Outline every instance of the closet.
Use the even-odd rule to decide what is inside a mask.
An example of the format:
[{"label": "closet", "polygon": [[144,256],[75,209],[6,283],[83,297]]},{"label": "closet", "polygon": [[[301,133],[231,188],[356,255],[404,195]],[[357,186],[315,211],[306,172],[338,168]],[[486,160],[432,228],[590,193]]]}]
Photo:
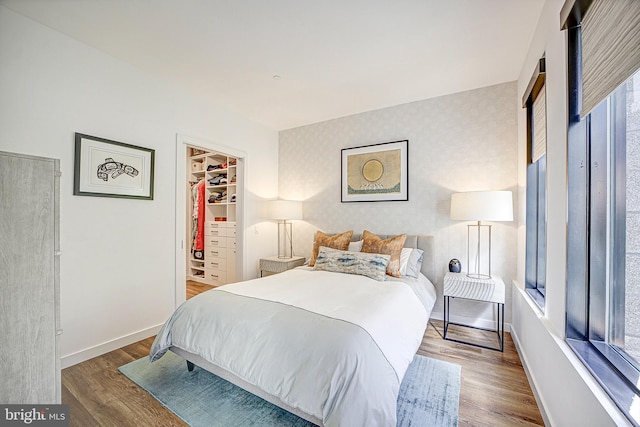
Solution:
[{"label": "closet", "polygon": [[240,165],[237,158],[220,152],[207,151],[196,147],[188,147],[188,163],[187,168],[188,180],[187,199],[188,211],[187,218],[188,242],[190,242],[187,264],[187,279],[214,286],[222,285],[238,280],[237,220],[240,212],[239,203],[241,174],[239,172]]},{"label": "closet", "polygon": [[60,332],[59,293],[59,160],[0,152],[0,289],[2,293],[0,300],[0,377],[0,404],[54,404],[61,402],[60,360],[58,350],[58,340]]}]

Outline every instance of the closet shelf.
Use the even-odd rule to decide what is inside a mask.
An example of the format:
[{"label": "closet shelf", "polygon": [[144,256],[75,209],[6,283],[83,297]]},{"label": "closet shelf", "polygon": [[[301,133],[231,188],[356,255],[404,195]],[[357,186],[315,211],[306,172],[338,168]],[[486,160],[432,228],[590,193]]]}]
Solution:
[{"label": "closet shelf", "polygon": [[228,169],[226,168],[222,169],[222,168],[218,169],[207,170],[207,173],[211,174],[218,173],[216,174],[227,173],[228,171]]}]

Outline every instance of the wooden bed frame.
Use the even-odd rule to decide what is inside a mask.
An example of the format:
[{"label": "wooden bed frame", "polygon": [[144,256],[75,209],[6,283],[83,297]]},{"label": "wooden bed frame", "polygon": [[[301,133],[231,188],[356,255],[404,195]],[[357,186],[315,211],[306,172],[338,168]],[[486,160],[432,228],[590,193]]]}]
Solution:
[{"label": "wooden bed frame", "polygon": [[[234,374],[208,361],[197,355],[176,347],[171,347],[170,350],[184,358],[186,361],[188,370],[192,371],[196,365],[269,402],[310,422],[320,426],[324,426],[323,421],[312,415],[290,406],[276,396],[270,394],[238,377]],[[417,248],[424,251],[424,256],[421,271],[435,286],[435,273],[434,240],[433,236],[419,235],[408,235],[404,247],[409,248]],[[353,234],[351,241],[356,241],[361,240],[360,235]],[[393,236],[378,235],[382,238],[386,239]]]}]

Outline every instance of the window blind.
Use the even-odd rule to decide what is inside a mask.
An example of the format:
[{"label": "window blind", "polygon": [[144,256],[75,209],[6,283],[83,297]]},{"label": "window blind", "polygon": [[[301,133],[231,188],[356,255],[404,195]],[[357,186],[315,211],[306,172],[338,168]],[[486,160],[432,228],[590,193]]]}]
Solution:
[{"label": "window blind", "polygon": [[581,116],[585,117],[594,108],[637,71],[640,67],[640,0],[593,0],[582,20],[582,101]]},{"label": "window blind", "polygon": [[541,158],[546,152],[546,90],[546,86],[544,83],[533,103],[533,124],[532,157],[531,161],[535,162]]}]

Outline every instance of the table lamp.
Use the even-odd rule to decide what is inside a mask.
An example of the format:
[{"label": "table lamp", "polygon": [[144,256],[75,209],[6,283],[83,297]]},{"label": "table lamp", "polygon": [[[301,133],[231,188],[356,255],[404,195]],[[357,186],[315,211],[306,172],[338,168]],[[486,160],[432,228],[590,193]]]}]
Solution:
[{"label": "table lamp", "polygon": [[303,219],[302,208],[302,201],[280,200],[269,201],[269,217],[278,221],[278,258],[288,259],[293,257],[292,238],[292,225],[291,220],[298,220]]},{"label": "table lamp", "polygon": [[[451,195],[451,205],[450,216],[451,220],[478,221],[473,225],[468,225],[467,258],[468,267],[467,272],[467,277],[478,279],[491,279],[491,225],[481,224],[481,221],[513,221],[512,191],[473,191],[471,192],[455,193]],[[486,227],[488,236],[487,240],[488,246],[487,256],[488,264],[486,272],[482,271],[481,254],[481,231],[482,227]],[[476,253],[473,272],[471,270],[471,243],[473,227],[477,227],[477,238]]]}]

